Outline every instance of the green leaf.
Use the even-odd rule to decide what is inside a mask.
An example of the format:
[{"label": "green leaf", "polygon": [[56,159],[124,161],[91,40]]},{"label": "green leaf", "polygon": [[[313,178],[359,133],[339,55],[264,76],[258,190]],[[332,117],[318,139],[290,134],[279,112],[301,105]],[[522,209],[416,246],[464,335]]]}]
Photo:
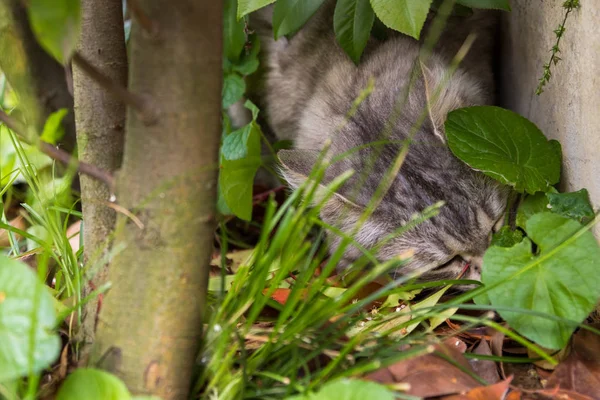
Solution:
[{"label": "green leaf", "polygon": [[302,27],[318,9],[325,0],[278,0],[274,7],[273,16],[273,29],[276,39],[280,37],[296,31]]},{"label": "green leaf", "polygon": [[51,144],[55,145],[61,140],[65,133],[62,124],[63,119],[68,113],[68,109],[60,109],[50,115],[46,121],[42,134],[40,138],[41,140]]},{"label": "green leaf", "polygon": [[465,6],[473,8],[490,9],[497,9],[507,11],[511,11],[509,0],[457,0],[456,3]]},{"label": "green leaf", "polygon": [[29,6],[28,10],[32,31],[43,48],[61,63],[66,63],[76,48],[81,26],[80,4],[79,0],[29,0]]},{"label": "green leaf", "polygon": [[371,0],[371,5],[378,18],[388,27],[418,39],[429,11],[432,0]]},{"label": "green leaf", "polygon": [[585,224],[594,218],[595,214],[589,199],[589,195],[587,189],[582,189],[576,192],[566,193],[546,193],[551,211],[558,214]]},{"label": "green leaf", "polygon": [[394,393],[386,387],[377,383],[369,381],[354,379],[340,379],[326,383],[317,393],[310,393],[303,395],[288,397],[288,400],[337,400],[341,399],[348,400],[362,400],[366,399],[387,400],[394,400],[396,397]]},{"label": "green leaf", "polygon": [[560,177],[561,160],[556,141],[548,141],[540,130],[529,120],[509,110],[491,106],[478,106],[458,109],[449,113],[445,126],[448,144],[453,154],[472,167],[501,182],[513,186],[518,191],[533,194],[538,191],[549,191],[551,185],[557,183]]},{"label": "green leaf", "polygon": [[374,21],[374,12],[370,5],[369,0],[338,0],[335,8],[334,17],[334,29],[337,41],[355,63],[358,64],[362,53],[370,36],[370,32]]},{"label": "green leaf", "polygon": [[255,11],[266,6],[275,2],[277,0],[238,0],[238,8],[237,15],[238,19],[240,19],[251,12]]},{"label": "green leaf", "polygon": [[253,74],[257,70],[259,66],[259,62],[258,55],[260,51],[260,41],[258,35],[254,34],[249,36],[248,40],[252,45],[251,49],[248,53],[244,52],[238,62],[232,65],[232,69],[240,74],[245,76]]},{"label": "green leaf", "polygon": [[508,226],[503,226],[498,232],[494,233],[492,237],[491,246],[507,247],[511,247],[519,243],[523,240],[523,235],[522,231],[518,230],[513,230]]},{"label": "green leaf", "polygon": [[57,395],[56,400],[79,400],[83,399],[90,400],[130,400],[131,396],[125,384],[117,377],[109,373],[100,370],[88,368],[80,368],[68,376],[60,388]]},{"label": "green leaf", "polygon": [[224,9],[224,20],[223,24],[224,34],[224,51],[225,55],[231,62],[235,63],[240,59],[240,55],[244,47],[246,41],[245,24],[245,20],[241,19],[238,22],[236,8],[237,0],[225,0]]},{"label": "green leaf", "polygon": [[223,141],[221,152],[225,160],[235,160],[242,159],[249,156],[260,156],[260,129],[256,123],[252,122],[244,127],[228,134]]},{"label": "green leaf", "polygon": [[228,208],[238,217],[245,220],[250,221],[252,214],[252,199],[254,178],[258,169],[261,164],[261,157],[248,157],[243,159],[233,160],[224,160],[221,164],[219,179],[220,190]]},{"label": "green leaf", "polygon": [[533,195],[527,195],[521,203],[517,209],[516,224],[519,228],[525,229],[527,220],[535,214],[542,212],[549,211],[548,206],[548,200],[545,192],[540,192]]},{"label": "green leaf", "polygon": [[243,79],[240,75],[236,74],[227,74],[224,79],[222,93],[222,107],[226,109],[228,108],[242,98],[244,94],[246,89],[246,85]]},{"label": "green leaf", "polygon": [[59,355],[61,343],[59,337],[53,331],[56,320],[56,316],[52,297],[44,285],[39,281],[37,276],[27,265],[0,255],[0,382],[5,382],[32,373],[37,373],[51,365]]},{"label": "green leaf", "polygon": [[[588,231],[574,237],[583,227],[575,221],[549,212],[535,214],[528,220],[526,230],[529,237],[511,248],[493,247],[489,248],[484,257],[482,281],[485,285],[498,285],[487,292],[492,305],[525,309],[580,322],[584,320],[594,308],[600,295],[600,248],[593,235]],[[572,324],[513,311],[499,310],[500,314],[510,326],[522,335],[549,349],[559,349],[565,346],[576,326]],[[537,253],[532,253],[532,240],[538,247]]]}]

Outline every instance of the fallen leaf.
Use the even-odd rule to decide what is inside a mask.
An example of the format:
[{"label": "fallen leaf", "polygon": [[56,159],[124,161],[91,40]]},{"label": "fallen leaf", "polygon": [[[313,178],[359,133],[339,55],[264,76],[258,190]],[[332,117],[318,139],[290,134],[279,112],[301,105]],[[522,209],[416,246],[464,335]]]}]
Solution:
[{"label": "fallen leaf", "polygon": [[[440,344],[434,346],[435,353],[427,354],[401,361],[397,363],[367,375],[365,379],[387,384],[395,384],[400,383],[407,384],[411,387],[406,393],[410,395],[422,397],[434,397],[466,392],[479,386],[479,382],[470,375],[462,370],[470,371],[469,363],[462,355],[461,350],[463,342],[456,338],[450,338]],[[461,369],[440,356],[453,360]]]},{"label": "fallen leaf", "polygon": [[[469,362],[471,366],[475,373],[483,379],[490,384],[494,384],[500,381],[500,376],[498,372],[498,368],[496,362],[489,360],[474,359],[470,359]],[[481,340],[477,346],[472,353],[482,355],[493,355],[487,340]]]},{"label": "fallen leaf", "polygon": [[[575,392],[568,390],[557,389],[553,390],[539,390],[534,393],[544,396],[544,398],[547,398],[559,400],[594,400],[598,399],[597,394],[596,397],[592,397]],[[535,399],[539,399],[539,397],[535,397]]]},{"label": "fallen leaf", "polygon": [[[17,217],[8,222],[8,224],[17,229],[24,230],[27,228],[25,220],[23,216],[17,216]],[[0,248],[5,247],[9,247],[10,245],[9,236],[8,231],[4,229],[0,229]],[[21,235],[14,234],[14,240],[21,240]]]},{"label": "fallen leaf", "polygon": [[512,377],[510,377],[503,381],[487,386],[482,386],[475,388],[464,394],[455,395],[444,397],[443,396],[443,400],[505,400],[505,399],[510,387],[510,382],[512,381]]},{"label": "fallen leaf", "polygon": [[559,388],[563,391],[571,391],[581,395],[585,395],[595,399],[600,399],[600,337],[594,333],[587,330],[582,329],[572,337],[571,352],[564,362],[560,363],[548,380],[545,389]]}]

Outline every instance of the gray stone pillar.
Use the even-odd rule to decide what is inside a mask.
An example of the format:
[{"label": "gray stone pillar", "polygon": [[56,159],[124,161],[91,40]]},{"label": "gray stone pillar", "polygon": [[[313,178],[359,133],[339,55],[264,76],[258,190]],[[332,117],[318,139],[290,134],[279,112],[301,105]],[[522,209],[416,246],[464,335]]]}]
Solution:
[{"label": "gray stone pillar", "polygon": [[[541,96],[536,96],[535,91],[543,70],[551,55],[550,51],[556,40],[554,32],[562,21],[565,11],[562,7],[563,0],[512,0],[512,12],[503,15],[503,33],[501,57],[502,83],[500,93],[501,105],[520,113],[534,122],[548,137],[561,141],[563,152],[563,168],[561,190],[572,191],[588,188],[594,207],[600,206],[600,0],[581,0],[581,7],[570,14],[566,24],[566,32],[560,45],[562,61],[552,68],[552,77]],[[595,235],[600,238],[600,225],[595,227]]]}]

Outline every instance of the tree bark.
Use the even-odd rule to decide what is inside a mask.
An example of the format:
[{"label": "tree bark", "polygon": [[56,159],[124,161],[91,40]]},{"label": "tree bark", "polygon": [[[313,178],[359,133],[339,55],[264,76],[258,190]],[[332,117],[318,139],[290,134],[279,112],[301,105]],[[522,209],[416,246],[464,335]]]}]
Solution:
[{"label": "tree bark", "polygon": [[27,14],[20,0],[0,0],[0,68],[5,74],[8,81],[19,97],[19,107],[29,126],[36,127],[40,134],[48,115],[62,108],[67,108],[70,112],[62,122],[66,134],[61,141],[61,147],[70,152],[75,149],[75,125],[73,113],[73,99],[68,88],[64,67],[57,62],[40,47],[30,29]]},{"label": "tree bark", "polygon": [[[79,160],[113,173],[120,167],[122,161],[126,107],[74,64],[73,73],[75,104],[75,111]],[[78,53],[115,83],[127,87],[127,58],[123,25],[122,0],[81,0],[82,24]],[[80,175],[83,218],[84,258],[87,266],[96,265],[108,251],[111,237],[116,219],[115,211],[105,205],[110,198],[109,188],[103,183],[84,174]],[[81,345],[80,356],[86,356],[94,339],[99,299],[94,299],[86,305],[83,311],[83,319],[78,335],[78,341]],[[107,281],[108,265],[100,265],[98,269],[89,271],[90,284],[83,289],[84,296]]]},{"label": "tree bark", "polygon": [[[139,113],[129,108],[126,129],[127,137],[122,168],[117,179],[117,203],[134,212],[144,225],[142,230],[124,216],[118,216],[115,242],[127,245],[114,259],[110,267],[109,276],[113,286],[105,298],[100,317],[91,363],[120,376],[134,394],[153,394],[165,399],[184,399],[188,394],[202,331],[202,321],[208,278],[208,267],[213,243],[219,146],[221,131],[222,41],[222,2],[213,0],[172,0],[167,6],[161,0],[138,0],[139,11],[155,27],[151,32],[143,30],[139,23],[134,22],[130,45],[130,72],[129,91],[144,95],[152,113]],[[154,119],[143,118],[144,114],[157,115]]]}]

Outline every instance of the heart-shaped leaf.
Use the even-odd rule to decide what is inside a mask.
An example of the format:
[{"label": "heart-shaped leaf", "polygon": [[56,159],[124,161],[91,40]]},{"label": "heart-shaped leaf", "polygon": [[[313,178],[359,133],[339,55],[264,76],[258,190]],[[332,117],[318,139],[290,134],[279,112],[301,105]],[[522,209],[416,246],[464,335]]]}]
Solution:
[{"label": "heart-shaped leaf", "polygon": [[226,75],[223,82],[222,95],[222,106],[225,110],[242,98],[244,94],[246,89],[246,85],[244,79],[239,75],[235,73],[231,73]]},{"label": "heart-shaped leaf", "polygon": [[334,16],[334,29],[337,41],[355,63],[358,64],[360,58],[369,38],[375,15],[371,6],[369,0],[337,0]]},{"label": "heart-shaped leaf", "polygon": [[81,13],[79,0],[29,0],[28,3],[29,18],[31,23],[32,30],[42,47],[55,58],[60,62],[64,64],[70,57],[76,47],[79,36],[81,25]]},{"label": "heart-shaped leaf", "polygon": [[32,373],[36,373],[46,368],[58,357],[60,350],[60,339],[53,331],[56,320],[56,316],[52,297],[46,287],[40,282],[35,274],[27,265],[0,255],[0,382],[5,382]]},{"label": "heart-shaped leaf", "polygon": [[57,395],[56,400],[78,400],[82,399],[91,400],[129,400],[132,398],[125,384],[117,377],[109,373],[95,369],[81,368],[70,374],[60,388]]},{"label": "heart-shaped leaf", "polygon": [[[488,286],[499,284],[487,292],[491,305],[526,309],[578,322],[583,321],[594,308],[600,295],[600,248],[593,235],[575,221],[549,212],[533,215],[526,224],[527,238],[512,248],[492,247],[485,253],[482,277],[483,283]],[[576,326],[568,322],[544,318],[515,311],[498,310],[500,314],[513,329],[546,348],[559,349],[565,346]],[[538,252],[533,254],[531,240],[538,246]],[[476,299],[476,303],[482,303],[485,299]]]},{"label": "heart-shaped leaf", "polygon": [[424,24],[433,0],[370,0],[373,9],[378,18],[388,27],[418,39]]},{"label": "heart-shaped leaf", "polygon": [[445,127],[449,147],[456,156],[470,166],[503,183],[513,186],[518,191],[533,194],[538,191],[548,191],[553,184],[557,183],[560,177],[561,158],[560,145],[555,141],[548,141],[541,131],[529,120],[509,110],[491,106],[477,106],[459,109],[449,112]]}]

